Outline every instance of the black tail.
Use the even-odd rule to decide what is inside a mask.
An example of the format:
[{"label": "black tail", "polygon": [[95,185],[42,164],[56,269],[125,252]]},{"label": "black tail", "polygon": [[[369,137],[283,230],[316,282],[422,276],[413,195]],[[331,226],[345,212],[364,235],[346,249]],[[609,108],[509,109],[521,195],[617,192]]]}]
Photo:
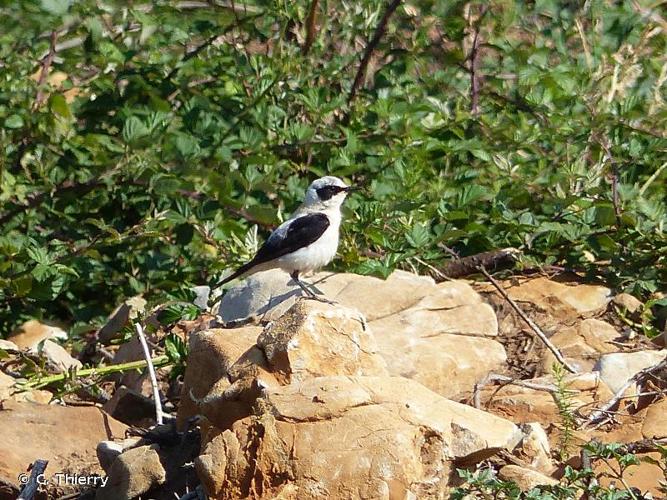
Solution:
[{"label": "black tail", "polygon": [[240,267],[234,272],[216,284],[213,288],[216,288],[225,284],[241,276],[247,272],[257,264],[253,260]]}]

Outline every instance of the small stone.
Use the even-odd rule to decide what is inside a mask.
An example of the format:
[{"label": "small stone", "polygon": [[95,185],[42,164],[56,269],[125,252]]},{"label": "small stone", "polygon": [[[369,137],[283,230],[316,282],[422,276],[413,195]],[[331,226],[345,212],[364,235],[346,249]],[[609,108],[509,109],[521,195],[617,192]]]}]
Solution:
[{"label": "small stone", "polygon": [[521,443],[519,447],[519,451],[522,459],[526,460],[530,466],[539,471],[546,473],[552,472],[553,467],[553,463],[551,459],[551,452],[548,437],[543,427],[537,422],[522,424],[521,429],[524,435]]},{"label": "small stone", "polygon": [[142,446],[130,449],[119,455],[114,461],[109,470],[107,485],[97,490],[95,498],[101,500],[131,499],[143,494],[152,488],[163,484],[166,480],[166,473],[158,455],[159,446],[154,445],[150,446]]},{"label": "small stone", "polygon": [[43,345],[41,352],[46,358],[49,364],[57,370],[57,371],[62,372],[68,371],[72,369],[79,369],[83,366],[81,362],[70,355],[62,346],[51,340],[46,340]]},{"label": "small stone", "polygon": [[662,399],[648,407],[642,428],[642,433],[645,439],[661,439],[667,437],[667,399]]},{"label": "small stone", "polygon": [[116,336],[116,335],[131,319],[135,319],[144,310],[147,303],[141,296],[136,296],[128,299],[111,313],[107,322],[99,331],[98,336],[100,342],[107,343]]},{"label": "small stone", "polygon": [[55,338],[64,340],[68,337],[66,332],[57,326],[45,324],[35,320],[29,320],[10,336],[9,340],[15,344],[20,349],[35,349],[39,343],[46,339]]},{"label": "small stone", "polygon": [[629,294],[625,293],[621,293],[613,297],[612,302],[621,309],[621,312],[625,312],[634,318],[640,313],[643,308],[643,304],[635,297]]},{"label": "small stone", "polygon": [[554,485],[558,483],[558,481],[550,477],[533,470],[515,465],[506,465],[499,470],[499,477],[504,480],[515,482],[522,491],[526,492],[538,486],[549,485]]},{"label": "small stone", "polygon": [[[603,355],[597,363],[594,369],[600,372],[600,376],[602,380],[614,393],[620,390],[635,374],[644,369],[659,364],[667,355],[667,350],[661,350],[659,351],[644,351],[621,353],[621,352]],[[636,390],[631,394],[637,394]]]}]

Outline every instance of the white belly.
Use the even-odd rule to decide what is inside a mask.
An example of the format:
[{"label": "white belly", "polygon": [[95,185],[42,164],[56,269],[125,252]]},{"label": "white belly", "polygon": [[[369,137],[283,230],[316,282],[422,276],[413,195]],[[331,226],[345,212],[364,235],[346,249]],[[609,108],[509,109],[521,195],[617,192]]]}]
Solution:
[{"label": "white belly", "polygon": [[339,227],[335,224],[328,228],[322,236],[315,242],[292,253],[276,259],[277,266],[290,273],[294,271],[305,272],[310,272],[318,269],[324,266],[330,262],[336,254],[339,240]]}]

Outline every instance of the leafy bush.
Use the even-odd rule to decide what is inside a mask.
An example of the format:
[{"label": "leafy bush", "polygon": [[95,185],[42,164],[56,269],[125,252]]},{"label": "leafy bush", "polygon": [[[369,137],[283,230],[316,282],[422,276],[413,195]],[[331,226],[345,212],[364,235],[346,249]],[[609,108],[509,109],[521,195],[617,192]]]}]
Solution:
[{"label": "leafy bush", "polygon": [[[29,317],[59,318],[73,325],[97,324],[121,299],[141,292],[154,301],[180,297],[191,284],[214,283],[223,269],[247,259],[266,232],[297,205],[310,179],[329,172],[366,186],[366,193],[350,198],[337,268],[385,276],[397,267],[421,270],[426,263],[437,266],[450,257],[443,244],[462,256],[509,245],[523,249],[525,266],[554,265],[575,269],[646,298],[666,282],[665,208],[665,38],[663,13],[644,1],[532,2],[372,2],[158,2],[139,4],[109,1],[28,0],[3,4],[0,25],[0,146],[3,152],[0,167],[0,334]],[[379,43],[361,66],[364,48],[374,37]]]}]

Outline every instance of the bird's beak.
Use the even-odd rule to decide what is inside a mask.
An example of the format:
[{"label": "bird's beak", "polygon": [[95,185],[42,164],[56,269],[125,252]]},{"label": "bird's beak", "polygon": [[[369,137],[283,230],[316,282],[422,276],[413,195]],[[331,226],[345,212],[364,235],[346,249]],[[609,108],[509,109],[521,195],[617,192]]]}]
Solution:
[{"label": "bird's beak", "polygon": [[348,187],[344,188],[344,191],[350,193],[348,192],[360,191],[361,189],[360,187],[354,186],[346,186]]}]

